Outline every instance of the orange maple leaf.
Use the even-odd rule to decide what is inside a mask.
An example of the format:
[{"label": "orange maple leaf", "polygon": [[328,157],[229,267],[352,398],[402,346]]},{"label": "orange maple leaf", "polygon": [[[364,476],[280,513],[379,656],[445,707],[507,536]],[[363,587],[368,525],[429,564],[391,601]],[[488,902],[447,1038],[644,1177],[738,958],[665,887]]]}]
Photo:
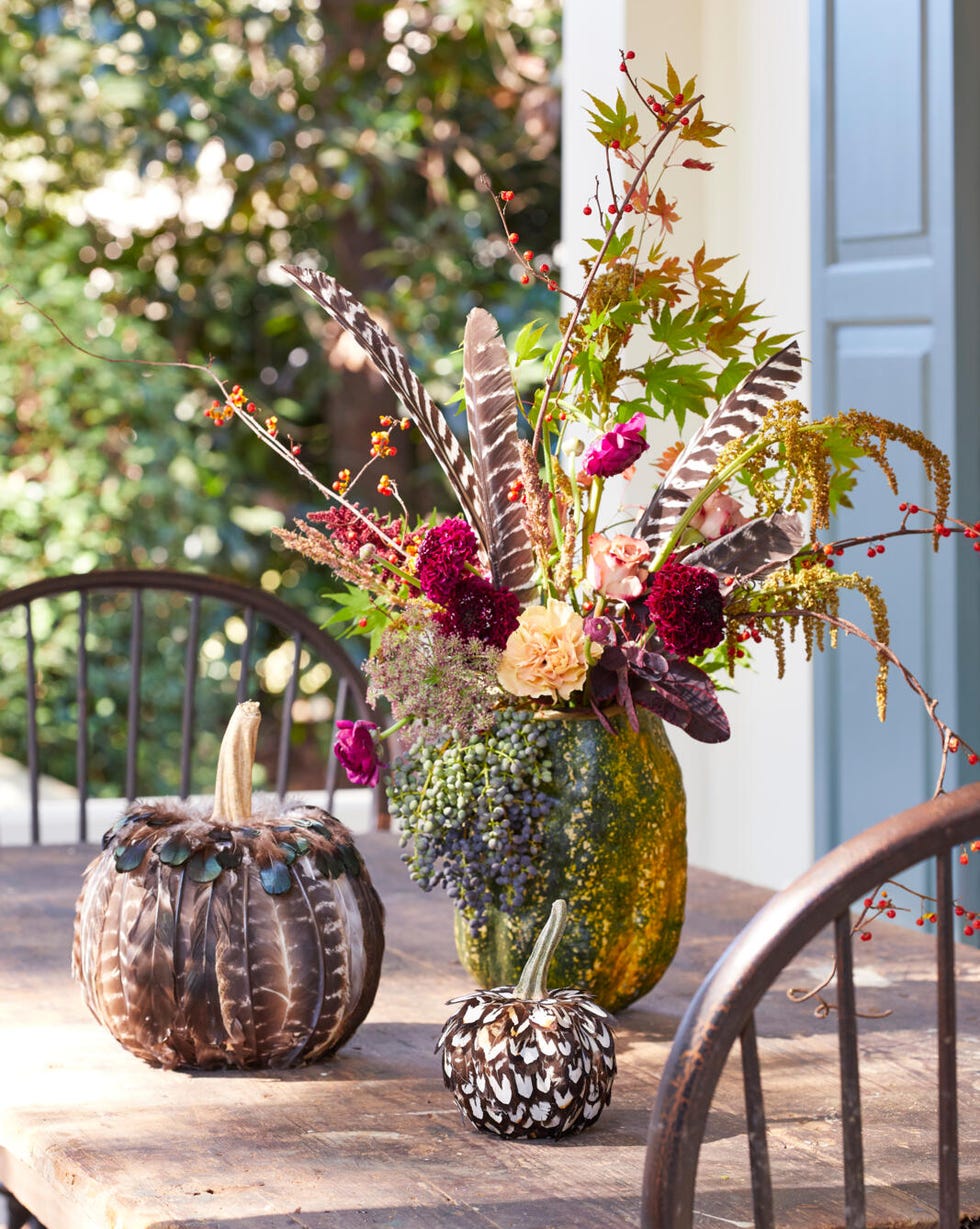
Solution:
[{"label": "orange maple leaf", "polygon": [[673,223],[679,220],[680,216],[675,210],[676,200],[668,201],[663,192],[662,188],[658,188],[654,204],[649,208],[649,212],[654,214],[660,218],[662,228],[668,233],[673,233]]}]

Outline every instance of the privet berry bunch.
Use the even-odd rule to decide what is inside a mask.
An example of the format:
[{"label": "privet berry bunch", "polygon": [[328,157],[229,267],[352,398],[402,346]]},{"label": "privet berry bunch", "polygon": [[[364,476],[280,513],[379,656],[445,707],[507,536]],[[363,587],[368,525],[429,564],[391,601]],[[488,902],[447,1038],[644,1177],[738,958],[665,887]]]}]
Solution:
[{"label": "privet berry bunch", "polygon": [[395,826],[400,827],[404,859],[414,880],[426,891],[443,886],[475,934],[483,925],[490,905],[510,914],[521,909],[528,883],[535,873],[536,836],[555,803],[548,791],[553,776],[544,733],[528,711],[506,710],[500,713],[491,729],[466,741],[451,741],[441,749],[422,741],[394,764],[388,783],[388,797]]}]

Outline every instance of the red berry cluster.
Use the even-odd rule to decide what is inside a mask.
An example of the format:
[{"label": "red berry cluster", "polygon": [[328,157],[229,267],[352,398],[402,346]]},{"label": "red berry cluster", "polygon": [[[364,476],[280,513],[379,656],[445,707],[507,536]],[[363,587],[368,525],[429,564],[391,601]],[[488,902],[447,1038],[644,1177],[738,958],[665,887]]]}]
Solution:
[{"label": "red berry cluster", "polygon": [[250,414],[254,414],[256,410],[255,404],[247,399],[243,389],[238,385],[234,385],[230,393],[223,404],[218,400],[214,400],[204,412],[205,417],[210,418],[216,427],[224,425],[233,417],[237,410],[243,409]]}]

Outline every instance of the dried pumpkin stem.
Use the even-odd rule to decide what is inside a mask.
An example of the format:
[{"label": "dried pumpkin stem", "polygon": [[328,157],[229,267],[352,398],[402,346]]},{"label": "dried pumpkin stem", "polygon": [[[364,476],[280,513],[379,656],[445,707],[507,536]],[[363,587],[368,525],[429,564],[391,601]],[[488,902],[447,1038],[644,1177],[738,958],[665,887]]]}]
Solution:
[{"label": "dried pumpkin stem", "polygon": [[568,911],[566,901],[559,899],[552,904],[550,916],[538,937],[531,953],[524,967],[514,993],[517,998],[528,1000],[545,998],[548,994],[547,983],[548,970],[561,939],[567,922]]},{"label": "dried pumpkin stem", "polygon": [[219,752],[216,776],[212,820],[239,824],[247,822],[251,818],[252,808],[251,780],[259,725],[261,720],[259,703],[247,700],[235,708],[224,735]]}]

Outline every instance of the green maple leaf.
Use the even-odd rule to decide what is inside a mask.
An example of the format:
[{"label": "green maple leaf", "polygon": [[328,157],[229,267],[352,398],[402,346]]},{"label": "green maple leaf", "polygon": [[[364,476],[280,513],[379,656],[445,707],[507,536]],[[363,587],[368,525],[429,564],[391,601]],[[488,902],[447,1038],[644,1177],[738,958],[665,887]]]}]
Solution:
[{"label": "green maple leaf", "polygon": [[589,131],[602,145],[607,146],[616,141],[621,149],[626,150],[639,141],[639,120],[637,115],[630,109],[621,93],[617,93],[615,106],[611,106],[591,93],[586,93],[595,109],[586,111],[594,126]]},{"label": "green maple leaf", "polygon": [[663,406],[665,418],[669,413],[676,421],[679,429],[683,429],[686,415],[692,413],[702,417],[706,415],[705,401],[714,397],[714,391],[707,375],[707,368],[701,363],[679,363],[671,357],[649,361],[641,369],[648,397]]}]

